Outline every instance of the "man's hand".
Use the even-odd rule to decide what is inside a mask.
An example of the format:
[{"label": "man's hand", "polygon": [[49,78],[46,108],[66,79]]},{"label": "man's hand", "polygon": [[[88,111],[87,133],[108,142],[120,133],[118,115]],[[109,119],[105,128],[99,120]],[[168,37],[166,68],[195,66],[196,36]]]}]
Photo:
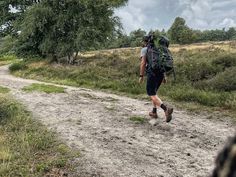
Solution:
[{"label": "man's hand", "polygon": [[144,77],[140,77],[139,79],[139,83],[142,84],[144,80]]}]

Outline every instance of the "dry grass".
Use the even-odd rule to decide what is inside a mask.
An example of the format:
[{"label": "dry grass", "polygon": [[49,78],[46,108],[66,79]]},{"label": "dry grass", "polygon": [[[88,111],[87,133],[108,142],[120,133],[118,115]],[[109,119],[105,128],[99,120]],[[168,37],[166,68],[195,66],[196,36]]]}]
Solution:
[{"label": "dry grass", "polygon": [[170,47],[171,51],[176,52],[178,52],[182,50],[196,50],[213,49],[211,50],[216,49],[221,49],[226,51],[235,52],[236,52],[236,41],[225,41],[223,42],[213,42],[201,43],[186,45],[174,45]]}]

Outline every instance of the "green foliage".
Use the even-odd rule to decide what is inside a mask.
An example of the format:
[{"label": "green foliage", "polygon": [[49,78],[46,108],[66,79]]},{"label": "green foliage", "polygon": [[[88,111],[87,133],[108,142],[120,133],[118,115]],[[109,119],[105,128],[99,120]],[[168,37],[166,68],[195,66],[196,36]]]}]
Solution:
[{"label": "green foliage", "polygon": [[17,61],[18,59],[15,55],[11,55],[9,54],[7,55],[0,55],[0,66],[3,65],[7,65]]},{"label": "green foliage", "polygon": [[27,69],[27,66],[26,62],[22,61],[24,62],[20,62],[12,63],[14,64],[10,65],[9,70],[12,72],[16,71],[21,70]]},{"label": "green foliage", "polygon": [[208,80],[204,80],[200,82],[198,82],[195,86],[195,87],[205,89],[210,89],[222,91],[235,91],[236,89],[236,81],[235,77],[236,73],[236,67],[232,67],[230,68],[225,70],[225,71],[218,74],[214,77],[213,78]]},{"label": "green foliage", "polygon": [[10,91],[8,88],[7,88],[0,86],[0,93],[4,93],[2,94],[7,93]]},{"label": "green foliage", "polygon": [[0,57],[0,61],[13,61],[17,60],[17,57],[14,55],[3,55],[1,56]]},{"label": "green foliage", "polygon": [[178,101],[193,102],[199,103],[203,105],[210,106],[222,106],[229,107],[229,105],[227,103],[231,95],[228,93],[220,93],[212,91],[207,91],[195,89],[191,86],[189,85],[185,85],[175,84],[173,85],[167,85],[163,86],[160,90],[160,94],[168,96],[174,100]]},{"label": "green foliage", "polygon": [[70,58],[74,52],[95,49],[100,47],[102,43],[106,42],[108,37],[110,37],[120,24],[118,19],[113,16],[114,7],[122,5],[126,0],[115,1],[111,3],[106,0],[100,1],[99,2],[86,0],[82,1],[73,0],[71,1],[42,1],[41,3],[34,5],[26,11],[21,27],[21,31],[19,43],[19,52],[30,52],[43,55],[42,54],[56,58],[67,56]]},{"label": "green foliage", "polygon": [[[30,0],[31,1],[19,0],[10,0],[8,1],[4,0],[0,0],[0,14],[1,18],[0,23],[0,36],[13,35],[17,35],[18,28],[17,24],[21,23],[22,17],[22,16],[27,9],[32,5],[40,2],[40,0],[36,1]],[[15,9],[13,12],[11,8],[13,8]]]},{"label": "green foliage", "polygon": [[139,29],[138,30],[132,31],[130,34],[130,38],[131,42],[130,46],[132,47],[141,46],[141,42],[143,38],[146,34],[147,33],[143,30]]},{"label": "green foliage", "polygon": [[192,57],[194,58],[189,58],[186,60],[185,61],[176,63],[176,73],[179,78],[181,78],[181,80],[185,80],[187,79],[189,81],[194,82],[205,79],[212,78],[219,70],[218,68],[212,65],[209,61],[201,59],[202,58],[196,58]]},{"label": "green foliage", "polygon": [[2,38],[0,38],[0,55],[5,54],[9,54],[14,53],[15,43],[16,45],[16,40],[12,37],[8,35],[9,36],[6,36]]},{"label": "green foliage", "polygon": [[[15,0],[11,1],[0,1],[0,13],[1,17],[0,26],[0,37],[9,34],[18,38],[16,50],[18,54],[35,54],[43,56],[45,55],[50,56],[55,59],[66,56],[71,57],[75,52],[92,49],[100,48],[104,42],[106,42],[120,26],[119,19],[114,16],[114,8],[117,8],[127,3],[127,0],[111,1],[106,0],[96,1],[85,0],[81,1],[74,0],[68,1],[59,0],[47,1],[24,1],[22,0],[18,1]],[[10,9],[12,8],[16,9],[13,11]]]},{"label": "green foliage", "polygon": [[218,65],[218,67],[220,66],[223,70],[227,68],[236,66],[236,54],[228,54],[226,55],[220,56],[217,58],[213,60],[212,64],[217,67]]},{"label": "green foliage", "polygon": [[[235,27],[232,27],[227,30],[226,29],[206,30],[202,31],[198,30],[194,30],[190,28],[187,26],[185,21],[183,18],[177,17],[170,28],[167,33],[164,29],[161,31],[157,30],[159,29],[149,31],[148,34],[153,34],[156,36],[157,40],[162,36],[166,36],[173,42],[171,43],[182,44],[186,44],[203,42],[212,41],[216,41],[235,40],[236,38],[236,31]],[[132,31],[131,31],[129,35],[124,34],[120,33],[118,35],[114,34],[116,36],[112,38],[111,37],[109,44],[110,45],[105,45],[106,48],[113,48],[134,47],[140,47],[140,41],[141,37],[148,33],[140,29]]]},{"label": "green foliage", "polygon": [[172,41],[175,43],[181,44],[185,44],[192,43],[194,39],[194,35],[192,30],[185,24],[185,20],[183,18],[179,17],[177,17],[174,22],[170,28],[168,32]]},{"label": "green foliage", "polygon": [[148,34],[154,34],[154,35],[157,41],[161,36],[167,36],[167,35],[164,29],[161,31],[157,30],[153,31],[152,30],[147,33],[147,32],[141,29],[136,30],[132,31],[131,31],[129,35],[123,34],[121,32],[117,34],[113,34],[115,35],[110,39],[108,44],[103,47],[108,48],[118,48],[135,47],[139,47],[142,45],[142,41],[143,37],[144,36]]},{"label": "green foliage", "polygon": [[50,93],[63,93],[65,92],[65,88],[52,85],[38,84],[34,84],[36,83],[32,84],[29,86],[24,87],[23,90],[27,92],[37,91],[41,92]]},{"label": "green foliage", "polygon": [[[209,90],[232,91],[236,90],[235,79],[234,80],[236,61],[236,56],[234,53],[230,54],[227,54],[217,49],[219,51],[211,51],[213,52],[206,51],[202,51],[199,53],[188,52],[188,55],[184,56],[186,59],[176,63],[176,70],[179,83],[184,81],[188,83],[190,82],[195,88]],[[179,57],[181,56],[176,56]]]},{"label": "green foliage", "polygon": [[235,40],[236,38],[236,29],[232,27],[231,26],[227,32],[226,31],[227,40]]}]

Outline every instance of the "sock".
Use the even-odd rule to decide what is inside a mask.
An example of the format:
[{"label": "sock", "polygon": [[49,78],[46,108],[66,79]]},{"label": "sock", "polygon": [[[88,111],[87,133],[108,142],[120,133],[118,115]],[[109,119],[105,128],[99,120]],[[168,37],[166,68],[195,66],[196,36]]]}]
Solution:
[{"label": "sock", "polygon": [[157,108],[153,108],[153,112],[152,110],[153,113],[157,113]]},{"label": "sock", "polygon": [[167,107],[163,104],[162,103],[160,107],[165,111],[167,110]]}]

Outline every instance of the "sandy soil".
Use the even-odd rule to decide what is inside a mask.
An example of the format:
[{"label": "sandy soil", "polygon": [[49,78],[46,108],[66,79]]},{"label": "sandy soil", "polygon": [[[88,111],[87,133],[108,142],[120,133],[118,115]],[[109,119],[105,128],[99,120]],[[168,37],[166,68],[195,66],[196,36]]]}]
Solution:
[{"label": "sandy soil", "polygon": [[[229,136],[233,136],[235,132],[235,125],[228,119],[223,117],[215,119],[210,115],[203,114],[199,115],[188,113],[185,111],[175,109],[173,121],[169,124],[164,122],[164,115],[162,111],[158,110],[159,117],[155,126],[149,123],[147,113],[153,106],[147,102],[97,91],[86,89],[70,87],[65,86],[67,93],[59,94],[49,94],[36,92],[30,93],[26,93],[21,90],[24,86],[30,85],[32,83],[40,83],[37,81],[18,78],[9,75],[7,65],[0,68],[0,85],[11,89],[11,94],[18,100],[25,104],[29,110],[33,112],[34,117],[38,119],[50,129],[55,130],[60,138],[66,142],[70,147],[79,149],[82,157],[78,159],[80,163],[77,168],[78,174],[75,176],[91,177],[89,176],[120,177],[208,177],[214,167],[214,160],[217,153],[223,146]],[[129,120],[133,116],[138,116],[145,117],[146,121],[142,124],[138,124]]]}]

